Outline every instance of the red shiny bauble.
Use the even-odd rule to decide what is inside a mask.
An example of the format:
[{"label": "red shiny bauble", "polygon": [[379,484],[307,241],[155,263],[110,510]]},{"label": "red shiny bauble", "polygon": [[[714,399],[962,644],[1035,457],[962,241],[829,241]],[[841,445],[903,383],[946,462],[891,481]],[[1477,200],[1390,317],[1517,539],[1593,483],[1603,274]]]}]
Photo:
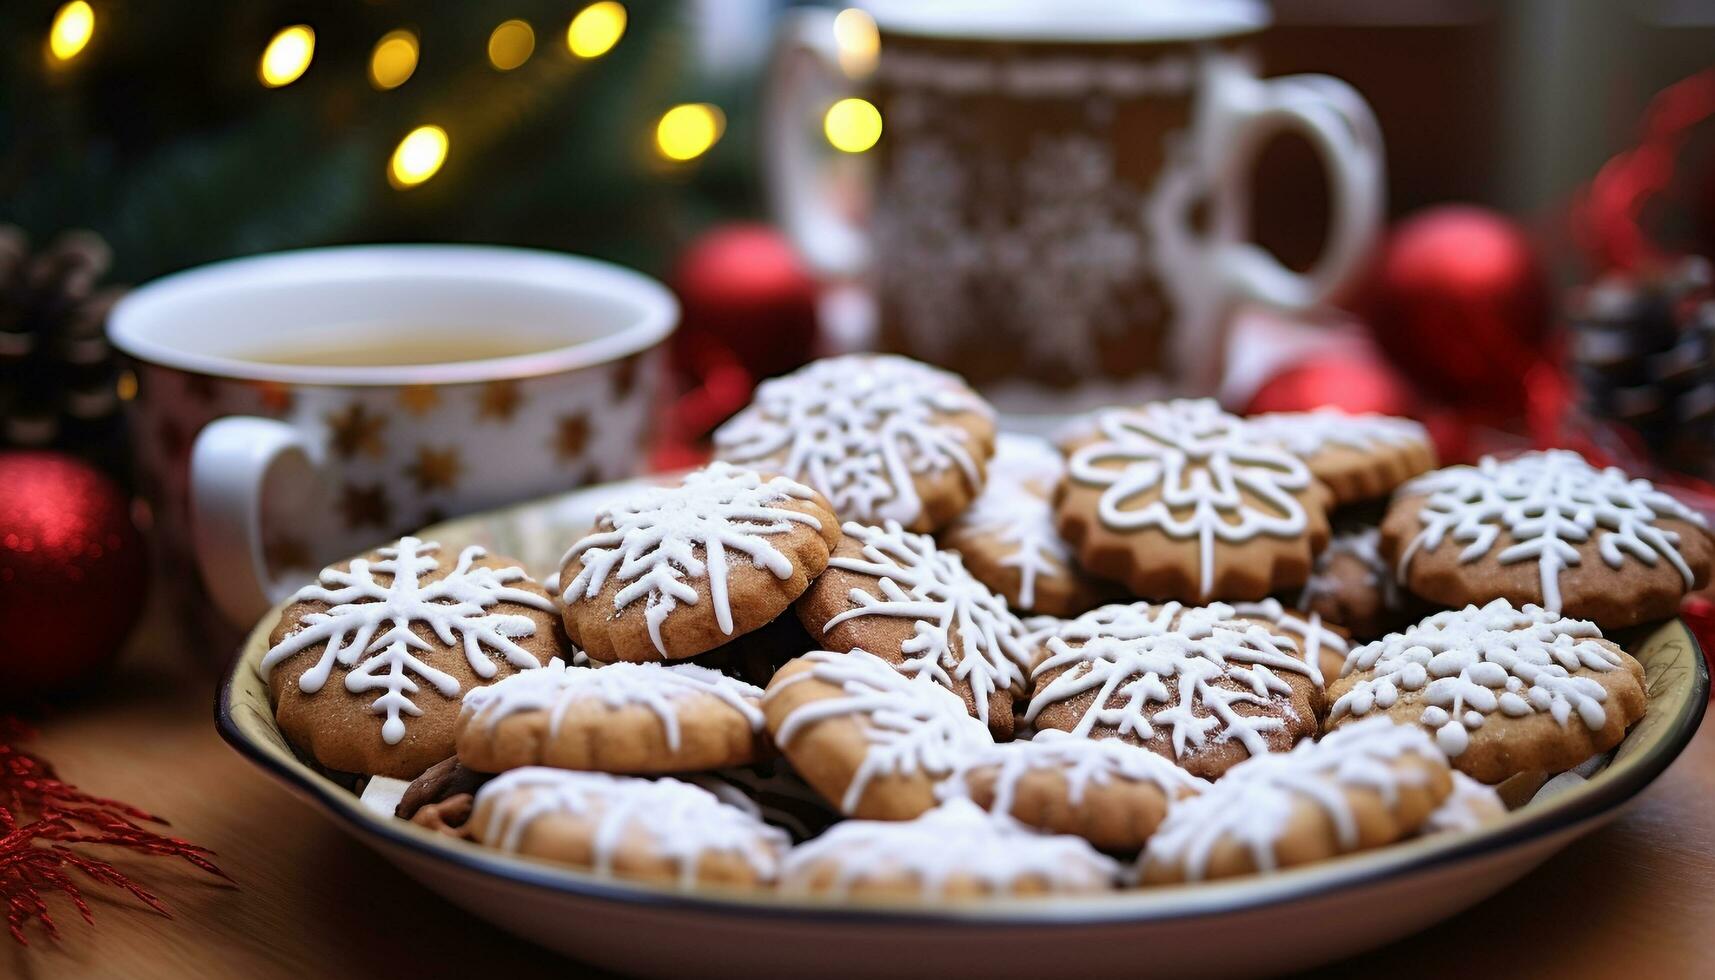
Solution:
[{"label": "red shiny bauble", "polygon": [[73,457],[47,452],[0,453],[0,701],[25,701],[74,686],[114,658],[141,611],[147,580],[143,542],[130,518],[127,498],[109,478]]},{"label": "red shiny bauble", "polygon": [[[714,343],[728,350],[744,368],[759,377],[782,373],[809,361],[815,343],[817,286],[788,242],[777,230],[761,224],[732,224],[718,227],[697,238],[681,255],[669,279],[683,306],[682,325],[675,338],[683,352],[693,354],[699,345]],[[695,375],[700,364],[686,365]]]},{"label": "red shiny bauble", "polygon": [[1390,366],[1374,358],[1343,354],[1312,357],[1282,370],[1261,385],[1245,407],[1245,414],[1287,411],[1306,411],[1322,407],[1335,407],[1351,413],[1376,413],[1392,415],[1410,415],[1415,405],[1410,385]]},{"label": "red shiny bauble", "polygon": [[1430,398],[1486,414],[1513,415],[1523,409],[1525,397],[1521,380],[1534,366],[1553,356],[1548,347],[1552,295],[1537,252],[1516,222],[1494,212],[1468,205],[1443,205],[1424,210],[1404,220],[1391,231],[1374,267],[1358,288],[1353,303],[1391,363]]}]

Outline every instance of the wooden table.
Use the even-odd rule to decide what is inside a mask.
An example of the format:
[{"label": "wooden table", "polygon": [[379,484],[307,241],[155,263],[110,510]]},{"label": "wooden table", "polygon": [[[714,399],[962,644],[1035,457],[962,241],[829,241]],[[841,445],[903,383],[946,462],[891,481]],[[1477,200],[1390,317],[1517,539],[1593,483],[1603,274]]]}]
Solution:
[{"label": "wooden table", "polygon": [[[30,948],[19,949],[0,933],[0,976],[26,978],[284,978],[478,976],[565,978],[568,964],[480,922],[415,884],[243,761],[218,738],[212,723],[213,679],[185,658],[148,641],[163,632],[146,624],[134,649],[104,687],[42,719],[36,749],[58,765],[64,777],[95,793],[127,800],[172,820],[176,833],[215,849],[236,888],[162,861],[130,859],[115,862],[142,875],[177,914],[169,921],[103,891],[91,890],[97,921],[87,927],[63,901],[54,906],[66,938],[57,945],[33,930]],[[1458,975],[1589,977],[1680,977],[1715,973],[1715,952],[1705,944],[1715,917],[1715,725],[1705,725],[1680,759],[1614,823],[1572,846],[1531,875],[1486,903],[1427,932],[1319,974],[1440,978]]]}]

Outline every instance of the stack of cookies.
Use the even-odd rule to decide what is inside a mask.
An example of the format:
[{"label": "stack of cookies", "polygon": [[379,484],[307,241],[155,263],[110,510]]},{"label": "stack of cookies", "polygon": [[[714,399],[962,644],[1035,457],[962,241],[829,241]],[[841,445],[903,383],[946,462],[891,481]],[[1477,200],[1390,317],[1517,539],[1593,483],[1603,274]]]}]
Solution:
[{"label": "stack of cookies", "polygon": [[412,779],[397,815],[473,843],[609,875],[685,887],[775,888],[801,894],[904,898],[1083,893],[1267,872],[1497,820],[1545,779],[1612,750],[1645,711],[1642,667],[1603,633],[1672,614],[1681,595],[1708,582],[1715,548],[1702,518],[1647,483],[1558,451],[1438,470],[1425,430],[1408,420],[1323,412],[1236,418],[1209,401],[1170,401],[1098,412],[1060,445],[996,432],[993,411],[956,376],[899,357],[860,355],[822,361],[759,387],[754,403],[716,433],[717,461],[670,486],[645,487],[615,502],[566,553],[551,594],[513,563],[471,547],[454,556],[414,537],[325,571],[286,608],[263,663],[282,732],[325,770]]}]

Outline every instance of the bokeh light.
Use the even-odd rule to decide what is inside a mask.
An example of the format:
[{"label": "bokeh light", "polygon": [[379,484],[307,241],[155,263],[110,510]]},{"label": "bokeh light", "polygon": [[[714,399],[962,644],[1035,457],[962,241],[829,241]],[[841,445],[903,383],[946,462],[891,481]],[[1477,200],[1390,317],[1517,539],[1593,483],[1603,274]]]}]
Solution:
[{"label": "bokeh light", "polygon": [[421,184],[435,175],[444,163],[449,147],[448,135],[444,129],[435,125],[424,125],[414,129],[403,138],[392,155],[389,167],[389,178],[394,187],[403,189]]},{"label": "bokeh light", "polygon": [[879,53],[880,39],[876,22],[868,12],[857,8],[847,8],[835,16],[834,24],[837,58],[842,71],[849,77],[856,79],[865,77],[872,73],[876,65]]},{"label": "bokeh light", "polygon": [[572,54],[580,58],[589,59],[597,58],[611,50],[623,36],[627,23],[627,12],[623,5],[613,0],[601,0],[580,11],[572,20],[567,31],[567,45]]},{"label": "bokeh light", "polygon": [[68,62],[77,56],[86,48],[94,33],[95,21],[94,10],[86,0],[73,0],[59,7],[51,24],[48,41],[48,50],[51,57],[60,62]]},{"label": "bokeh light", "polygon": [[372,85],[381,90],[390,90],[404,84],[413,74],[418,64],[419,54],[419,44],[417,36],[409,30],[401,29],[387,33],[377,42],[372,51],[369,66],[369,75]]},{"label": "bokeh light", "polygon": [[296,81],[308,68],[313,58],[315,42],[315,33],[309,26],[300,24],[283,29],[272,38],[263,52],[259,66],[258,73],[263,85],[272,88],[282,87]]},{"label": "bokeh light", "polygon": [[498,70],[509,71],[522,66],[532,55],[535,45],[535,36],[530,24],[522,20],[514,19],[505,21],[494,28],[488,40],[487,52],[490,63]]},{"label": "bokeh light", "polygon": [[724,130],[725,118],[720,108],[704,103],[677,105],[663,114],[656,128],[656,140],[659,151],[667,159],[675,161],[689,161],[705,154],[720,138]]},{"label": "bokeh light", "polygon": [[876,107],[866,100],[859,98],[847,98],[834,103],[827,111],[824,118],[824,131],[827,139],[835,148],[848,153],[860,153],[868,150],[878,142],[882,132],[882,118]]}]

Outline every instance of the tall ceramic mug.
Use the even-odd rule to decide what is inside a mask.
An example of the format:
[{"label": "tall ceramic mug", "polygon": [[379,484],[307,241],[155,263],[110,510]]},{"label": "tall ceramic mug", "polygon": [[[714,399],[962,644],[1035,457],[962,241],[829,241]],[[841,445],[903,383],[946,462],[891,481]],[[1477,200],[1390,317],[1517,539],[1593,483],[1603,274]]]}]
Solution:
[{"label": "tall ceramic mug", "polygon": [[[866,88],[884,122],[874,157],[867,225],[827,191],[821,114],[852,80],[843,76],[833,12],[803,10],[785,24],[770,73],[766,161],[775,212],[807,262],[825,274],[866,278],[875,286],[879,346],[956,369],[986,389],[1002,408],[1022,412],[1069,410],[1107,401],[1171,393],[1212,393],[1220,371],[1223,314],[1238,300],[1297,310],[1318,303],[1350,273],[1376,234],[1383,201],[1380,131],[1364,100],[1344,82],[1314,74],[1259,80],[1248,55],[1249,42],[1267,23],[1266,7],[1242,0],[1150,0],[1125,4],[1094,0],[859,0],[879,29],[879,59]],[[1285,131],[1300,134],[1318,151],[1326,170],[1331,208],[1325,248],[1312,268],[1294,272],[1248,239],[1248,177],[1261,146]]]},{"label": "tall ceramic mug", "polygon": [[652,352],[677,323],[677,304],[665,287],[639,274],[598,261],[544,252],[492,247],[404,245],[316,249],[228,261],[163,278],[128,294],[109,319],[110,340],[133,361],[137,385],[131,408],[139,477],[154,514],[158,551],[189,615],[212,606],[245,627],[324,564],[445,517],[632,474],[641,466],[653,388]]}]

